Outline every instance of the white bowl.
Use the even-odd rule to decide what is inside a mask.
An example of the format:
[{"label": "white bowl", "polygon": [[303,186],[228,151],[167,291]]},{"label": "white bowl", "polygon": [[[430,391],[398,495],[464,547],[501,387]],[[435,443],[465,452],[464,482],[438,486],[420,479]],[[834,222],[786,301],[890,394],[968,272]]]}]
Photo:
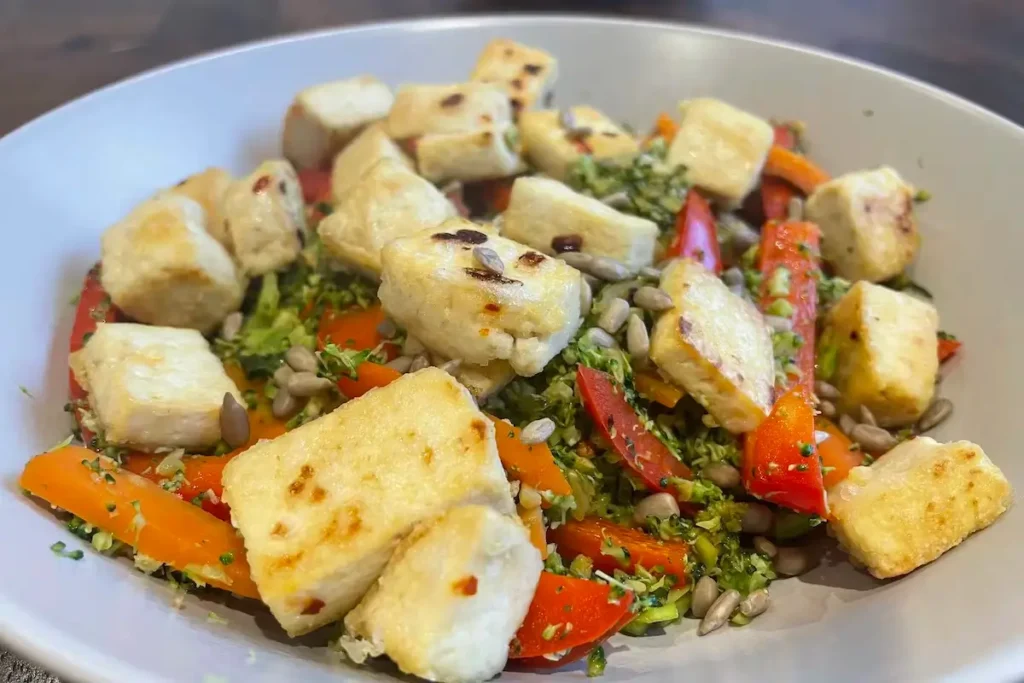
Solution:
[{"label": "white bowl", "polygon": [[[589,102],[643,130],[682,97],[711,94],[763,115],[805,120],[814,158],[834,173],[888,163],[935,196],[922,210],[924,245],[916,276],[935,293],[945,329],[958,333],[966,344],[943,388],[958,408],[939,436],[978,441],[1018,487],[1024,484],[1024,468],[1012,405],[1024,383],[1024,310],[1016,299],[1021,249],[1021,182],[1024,177],[1024,129],[946,92],[868,65],[799,47],[724,32],[655,23],[563,17],[494,17],[406,22],[308,34],[228,50],[145,74],[68,104],[0,140],[0,197],[10,258],[2,271],[7,331],[0,338],[3,358],[0,427],[9,440],[0,462],[0,509],[6,550],[0,568],[0,637],[12,647],[65,676],[88,681],[265,681],[387,680],[387,674],[329,666],[321,649],[288,642],[266,612],[254,617],[190,597],[184,611],[172,610],[168,589],[121,562],[88,553],[80,563],[58,558],[47,547],[56,540],[80,546],[47,510],[21,495],[15,480],[26,459],[66,436],[67,343],[74,296],[87,269],[98,257],[98,235],[137,201],[205,165],[218,164],[239,172],[278,152],[279,122],[293,94],[305,85],[369,71],[388,82],[465,80],[478,50],[491,38],[505,36],[544,47],[561,61],[556,104]],[[1021,626],[1024,512],[1014,507],[1002,520],[934,563],[898,581],[878,584],[839,561],[773,587],[774,607],[750,626],[696,639],[691,621],[657,638],[611,640],[606,680],[914,681],[948,676],[962,680],[1009,680],[1024,675],[1024,643]],[[583,679],[578,666],[567,674],[502,674],[502,681]],[[211,609],[230,620],[227,626],[207,622]]]}]

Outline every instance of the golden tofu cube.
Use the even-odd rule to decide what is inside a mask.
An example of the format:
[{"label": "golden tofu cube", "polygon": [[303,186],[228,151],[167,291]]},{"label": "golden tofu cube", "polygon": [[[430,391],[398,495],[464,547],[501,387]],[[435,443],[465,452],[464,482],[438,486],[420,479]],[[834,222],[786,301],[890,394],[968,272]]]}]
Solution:
[{"label": "golden tofu cube", "polygon": [[423,135],[417,142],[416,149],[419,172],[427,179],[435,183],[453,180],[469,182],[510,176],[525,171],[526,167],[519,155],[521,150],[515,125],[510,123],[482,127],[470,132]]},{"label": "golden tofu cube", "polygon": [[508,39],[499,38],[489,42],[480,55],[470,77],[472,81],[496,84],[504,88],[510,98],[513,111],[517,113],[529,108],[549,92],[557,77],[557,60],[545,51],[527,46]]},{"label": "golden tofu cube", "polygon": [[512,120],[509,97],[499,85],[469,82],[449,85],[406,85],[399,88],[387,120],[388,133],[394,139],[399,140],[432,134],[469,132],[485,126],[505,124]]},{"label": "golden tofu cube", "polygon": [[383,159],[389,159],[412,170],[414,166],[412,161],[387,134],[384,124],[374,124],[369,126],[336,156],[333,163],[331,175],[331,193],[335,202],[340,201],[341,197],[356,184],[365,173]]},{"label": "golden tofu cube", "polygon": [[519,124],[524,148],[528,159],[543,172],[557,180],[565,180],[570,167],[584,154],[590,154],[594,159],[627,162],[639,153],[639,144],[634,137],[598,110],[588,106],[575,106],[570,108],[576,129],[590,129],[587,135],[574,139],[562,125],[560,112],[556,110],[525,111],[520,115]]}]

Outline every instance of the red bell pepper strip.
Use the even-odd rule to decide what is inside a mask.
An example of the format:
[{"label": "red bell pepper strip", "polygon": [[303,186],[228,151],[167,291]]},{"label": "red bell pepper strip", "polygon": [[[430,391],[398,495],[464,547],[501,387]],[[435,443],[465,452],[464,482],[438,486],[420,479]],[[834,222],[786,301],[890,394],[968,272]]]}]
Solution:
[{"label": "red bell pepper strip", "polygon": [[853,467],[864,465],[864,452],[852,449],[852,442],[834,423],[819,415],[816,419],[816,429],[827,433],[829,437],[816,446],[823,466],[829,470],[823,473],[823,484],[827,490],[844,480]]},{"label": "red bell pepper strip", "polygon": [[636,413],[626,400],[622,392],[605,373],[580,364],[577,371],[577,382],[584,406],[595,424],[596,429],[614,448],[627,465],[638,474],[652,490],[674,492],[671,488],[671,478],[692,479],[691,470],[675,457],[659,439],[641,425]]},{"label": "red bell pepper strip", "polygon": [[800,373],[788,374],[786,386],[776,387],[780,391],[792,385],[802,385],[809,397],[813,390],[815,359],[815,336],[817,293],[815,274],[818,268],[819,230],[814,223],[791,221],[768,221],[763,230],[760,250],[762,276],[761,305],[763,311],[769,311],[778,300],[791,307],[792,330],[804,341],[796,351],[795,364]]},{"label": "red bell pepper strip", "polygon": [[[616,632],[633,617],[629,610],[633,600],[632,592],[616,596],[615,589],[609,585],[579,578],[542,572],[531,605],[522,625],[510,645],[510,657],[516,665],[524,667],[557,668],[582,658]],[[549,655],[566,650],[571,651],[556,661],[545,659],[542,655]]]},{"label": "red bell pepper strip", "polygon": [[764,177],[761,184],[760,192],[764,216],[766,220],[774,220],[783,221],[788,218],[790,200],[797,195],[797,191],[787,182],[778,178]]},{"label": "red bell pepper strip", "polygon": [[815,443],[814,411],[802,389],[797,386],[777,400],[770,414],[754,431],[747,434],[744,448],[743,481],[748,493],[772,503],[806,514],[815,514],[826,518],[828,511],[820,464]]},{"label": "red bell pepper strip", "polygon": [[722,263],[717,235],[717,229],[714,216],[708,203],[696,189],[689,189],[684,204],[676,219],[676,233],[667,251],[668,256],[681,256],[694,259],[716,274],[722,272]]},{"label": "red bell pepper strip", "polygon": [[937,344],[937,350],[940,363],[944,362],[956,354],[962,345],[962,342],[950,336],[939,336]]},{"label": "red bell pepper strip", "polygon": [[688,543],[678,541],[663,541],[638,529],[621,526],[600,518],[587,518],[581,521],[571,520],[549,531],[549,540],[555,543],[562,555],[569,557],[582,554],[593,561],[594,567],[609,573],[618,568],[632,573],[638,564],[653,573],[668,576],[672,584],[685,583],[686,571],[686,559],[689,549]]},{"label": "red bell pepper strip", "polygon": [[773,126],[774,140],[774,144],[789,150],[795,150],[797,141],[796,136],[792,128],[784,124],[778,124]]},{"label": "red bell pepper strip", "polygon": [[314,204],[320,202],[329,202],[331,198],[331,169],[302,169],[298,171],[299,182],[302,190],[304,202],[308,204]]}]

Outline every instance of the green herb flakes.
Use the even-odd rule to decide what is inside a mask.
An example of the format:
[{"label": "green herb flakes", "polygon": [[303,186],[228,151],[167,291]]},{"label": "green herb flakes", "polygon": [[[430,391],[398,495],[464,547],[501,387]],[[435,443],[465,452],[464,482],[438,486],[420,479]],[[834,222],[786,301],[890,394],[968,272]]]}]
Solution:
[{"label": "green herb flakes", "polygon": [[84,551],[78,549],[71,551],[66,551],[66,543],[59,541],[50,546],[50,550],[57,556],[77,561],[82,559],[84,556]]},{"label": "green herb flakes", "polygon": [[606,657],[603,646],[598,646],[588,655],[586,673],[587,677],[599,677],[604,674],[606,667]]}]

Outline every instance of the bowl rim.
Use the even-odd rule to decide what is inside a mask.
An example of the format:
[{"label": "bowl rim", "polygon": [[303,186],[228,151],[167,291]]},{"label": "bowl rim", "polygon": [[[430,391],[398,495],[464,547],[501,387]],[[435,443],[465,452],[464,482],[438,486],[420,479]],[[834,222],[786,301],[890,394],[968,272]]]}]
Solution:
[{"label": "bowl rim", "polygon": [[[1024,128],[1006,117],[938,86],[869,61],[783,39],[760,36],[752,33],[679,21],[622,17],[607,14],[518,12],[507,14],[486,13],[371,21],[282,34],[207,51],[142,71],[83,94],[21,124],[0,138],[0,159],[11,145],[31,135],[38,126],[54,117],[65,115],[92,99],[178,69],[248,52],[323,37],[381,30],[404,32],[431,32],[487,26],[513,27],[532,24],[565,25],[597,25],[666,30],[693,35],[722,38],[783,49],[865,70],[898,82],[999,128],[1002,133],[1024,141]],[[92,683],[115,683],[126,680],[157,681],[169,679],[139,669],[101,651],[82,646],[31,613],[14,606],[0,594],[0,644],[64,678]],[[975,676],[1019,673],[1020,656],[1011,649],[992,652],[989,656],[949,673],[945,680],[976,680]]]}]

